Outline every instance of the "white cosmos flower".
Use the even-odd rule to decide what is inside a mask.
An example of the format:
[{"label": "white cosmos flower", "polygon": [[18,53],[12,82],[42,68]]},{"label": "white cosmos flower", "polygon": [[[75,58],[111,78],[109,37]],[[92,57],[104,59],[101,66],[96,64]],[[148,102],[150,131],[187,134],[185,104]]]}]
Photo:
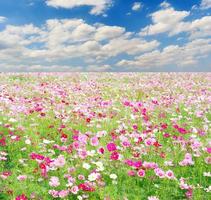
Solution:
[{"label": "white cosmos flower", "polygon": [[115,174],[110,174],[110,178],[115,180],[116,178],[117,180],[117,175]]},{"label": "white cosmos flower", "polygon": [[87,163],[83,163],[83,168],[88,169],[86,170],[90,169],[91,166]]},{"label": "white cosmos flower", "polygon": [[99,174],[97,173],[92,173],[88,176],[88,180],[91,181],[95,181],[98,177]]},{"label": "white cosmos flower", "polygon": [[9,122],[13,123],[18,121],[17,120],[13,118],[11,118],[10,117]]},{"label": "white cosmos flower", "polygon": [[31,144],[31,140],[30,139],[26,139],[25,142],[25,144],[30,145]]}]

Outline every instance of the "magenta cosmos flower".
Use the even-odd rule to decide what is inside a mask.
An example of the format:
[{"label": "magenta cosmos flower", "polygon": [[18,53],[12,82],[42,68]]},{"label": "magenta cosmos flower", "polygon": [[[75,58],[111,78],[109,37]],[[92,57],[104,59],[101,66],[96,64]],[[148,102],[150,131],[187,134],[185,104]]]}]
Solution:
[{"label": "magenta cosmos flower", "polygon": [[116,148],[116,144],[112,142],[110,143],[108,143],[107,146],[108,151],[111,151],[109,152],[114,151],[118,148]]},{"label": "magenta cosmos flower", "polygon": [[16,200],[28,200],[28,198],[23,194],[22,194],[18,196],[17,195]]}]

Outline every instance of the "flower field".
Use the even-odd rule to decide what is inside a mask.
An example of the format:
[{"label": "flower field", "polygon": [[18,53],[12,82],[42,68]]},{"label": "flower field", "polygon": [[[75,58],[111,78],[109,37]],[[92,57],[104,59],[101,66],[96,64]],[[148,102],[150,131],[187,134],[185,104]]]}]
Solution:
[{"label": "flower field", "polygon": [[35,73],[11,74],[0,74],[0,199],[7,200],[21,200],[34,199],[39,200],[62,199],[121,200],[181,200],[185,199],[202,200],[211,200],[211,141],[210,137],[211,117],[211,73]]}]

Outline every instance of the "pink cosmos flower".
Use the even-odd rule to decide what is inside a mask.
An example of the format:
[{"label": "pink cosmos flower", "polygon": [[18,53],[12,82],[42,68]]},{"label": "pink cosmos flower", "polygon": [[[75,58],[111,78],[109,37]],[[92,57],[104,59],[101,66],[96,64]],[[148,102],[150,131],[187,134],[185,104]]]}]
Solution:
[{"label": "pink cosmos flower", "polygon": [[117,149],[115,143],[111,143],[113,142],[107,144],[107,146],[108,151],[112,152],[110,151],[116,151]]},{"label": "pink cosmos flower", "polygon": [[147,146],[151,146],[157,141],[153,138],[147,138],[145,141],[145,145]]},{"label": "pink cosmos flower", "polygon": [[122,146],[126,147],[130,147],[131,145],[132,144],[128,141],[124,141],[120,144],[122,144]]},{"label": "pink cosmos flower", "polygon": [[186,189],[187,190],[191,188],[191,186],[190,186],[186,183],[184,178],[182,178],[184,177],[180,178],[179,182],[180,180],[180,184],[179,184],[181,189],[184,189],[182,190]]},{"label": "pink cosmos flower", "polygon": [[75,167],[72,167],[68,168],[68,173],[72,173],[75,172],[76,168],[75,170]]},{"label": "pink cosmos flower", "polygon": [[78,186],[73,186],[71,189],[71,193],[76,194],[77,194],[79,190]]},{"label": "pink cosmos flower", "polygon": [[143,166],[144,167],[148,169],[154,169],[158,168],[158,165],[156,163],[152,162],[148,162],[144,161]]},{"label": "pink cosmos flower", "polygon": [[137,124],[135,124],[132,126],[134,130],[137,130],[138,128]]},{"label": "pink cosmos flower", "polygon": [[99,145],[99,141],[97,137],[95,136],[91,138],[90,141],[91,145],[94,146],[98,146]]},{"label": "pink cosmos flower", "polygon": [[69,191],[67,190],[61,190],[59,193],[59,197],[62,198],[64,198],[68,196],[69,195]]},{"label": "pink cosmos flower", "polygon": [[168,171],[167,170],[165,174],[168,179],[175,179],[175,177],[173,171],[169,170]]},{"label": "pink cosmos flower", "polygon": [[185,156],[184,161],[183,159],[180,163],[179,161],[179,165],[183,166],[194,165],[194,161],[192,159],[192,155],[190,153],[186,153]]},{"label": "pink cosmos flower", "polygon": [[87,136],[83,134],[79,134],[78,139],[78,141],[84,144],[88,143],[87,142],[88,136]]},{"label": "pink cosmos flower", "polygon": [[185,194],[187,198],[188,199],[192,199],[193,195],[193,191],[190,187],[187,192]]},{"label": "pink cosmos flower", "polygon": [[23,181],[27,179],[27,176],[25,175],[20,175],[16,178],[20,181]]},{"label": "pink cosmos flower", "polygon": [[85,179],[84,175],[78,175],[78,179],[81,180],[85,180]]},{"label": "pink cosmos flower", "polygon": [[128,173],[129,176],[135,176],[136,174],[136,172],[132,170],[129,170]]},{"label": "pink cosmos flower", "polygon": [[59,192],[55,190],[49,190],[49,192],[48,192],[51,196],[55,198],[59,197]]},{"label": "pink cosmos flower", "polygon": [[81,159],[85,159],[87,156],[87,151],[85,150],[80,150],[79,152],[78,150],[78,155]]},{"label": "pink cosmos flower", "polygon": [[138,169],[137,175],[140,177],[144,177],[145,175],[145,170],[141,169],[139,171]]},{"label": "pink cosmos flower", "polygon": [[162,169],[158,168],[157,168],[155,169],[154,170],[155,174],[158,176],[160,177],[158,178],[164,178],[165,177],[165,173]]},{"label": "pink cosmos flower", "polygon": [[133,161],[128,159],[128,160],[123,161],[126,163],[124,164],[127,164],[129,166],[133,166],[134,162],[133,164]]},{"label": "pink cosmos flower", "polygon": [[59,167],[60,168],[64,166],[66,162],[64,156],[63,155],[59,155],[58,158],[55,159],[53,163],[55,167]]},{"label": "pink cosmos flower", "polygon": [[206,165],[207,164],[211,164],[211,157],[206,157],[205,160]]},{"label": "pink cosmos flower", "polygon": [[54,176],[50,178],[49,185],[53,187],[56,187],[60,185],[59,178]]}]

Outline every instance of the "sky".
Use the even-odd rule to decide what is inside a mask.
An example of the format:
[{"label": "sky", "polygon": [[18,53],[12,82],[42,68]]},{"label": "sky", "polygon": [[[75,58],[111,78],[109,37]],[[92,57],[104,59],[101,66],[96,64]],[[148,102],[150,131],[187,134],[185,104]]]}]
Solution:
[{"label": "sky", "polygon": [[166,1],[154,0],[44,0],[0,0],[0,72],[48,72],[52,71],[61,72],[88,71],[101,72],[105,71],[112,72],[172,72],[211,72],[211,0],[170,0]]}]

